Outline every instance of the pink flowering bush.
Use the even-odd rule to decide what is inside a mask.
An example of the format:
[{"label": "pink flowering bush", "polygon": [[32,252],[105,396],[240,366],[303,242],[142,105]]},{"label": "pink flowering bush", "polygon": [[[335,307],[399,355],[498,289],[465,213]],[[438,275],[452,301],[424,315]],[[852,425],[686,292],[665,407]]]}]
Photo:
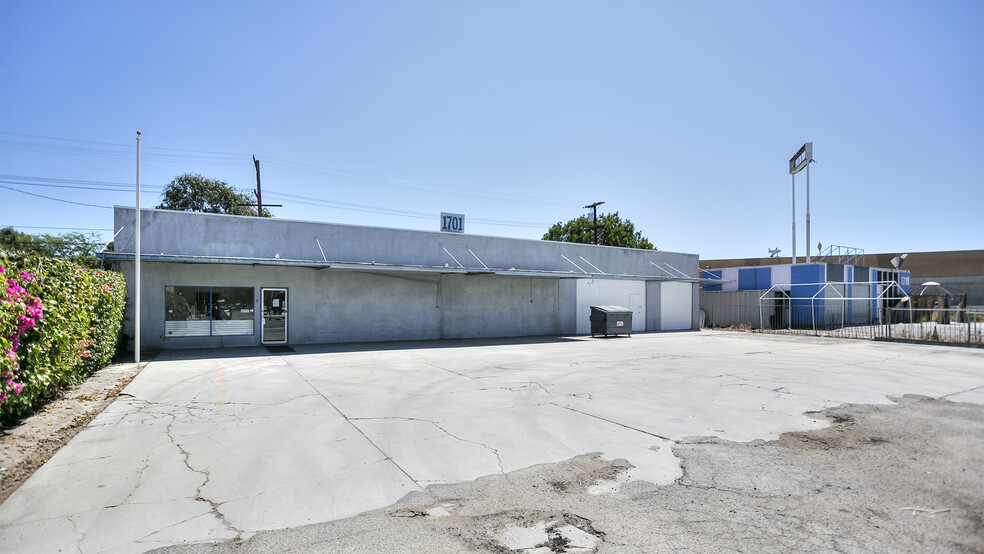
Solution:
[{"label": "pink flowering bush", "polygon": [[25,287],[35,280],[35,274],[24,271],[8,271],[7,267],[0,265],[0,330],[0,395],[0,404],[12,396],[20,395],[24,385],[15,379],[19,366],[16,353],[22,339],[43,317],[43,308],[39,298],[29,293]]},{"label": "pink flowering bush", "polygon": [[0,251],[0,423],[9,423],[61,388],[81,381],[93,371],[107,364],[115,353],[125,300],[125,286],[121,274],[99,270],[87,270],[69,261],[36,255]]}]

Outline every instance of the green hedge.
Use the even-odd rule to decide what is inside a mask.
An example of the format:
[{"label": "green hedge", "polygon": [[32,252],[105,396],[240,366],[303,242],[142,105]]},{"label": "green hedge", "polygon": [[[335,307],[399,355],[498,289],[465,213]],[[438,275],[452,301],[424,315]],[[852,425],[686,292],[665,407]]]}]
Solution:
[{"label": "green hedge", "polygon": [[0,390],[0,424],[10,423],[62,388],[80,382],[93,372],[109,363],[115,353],[125,305],[125,285],[122,274],[86,268],[65,260],[25,253],[0,251]]}]

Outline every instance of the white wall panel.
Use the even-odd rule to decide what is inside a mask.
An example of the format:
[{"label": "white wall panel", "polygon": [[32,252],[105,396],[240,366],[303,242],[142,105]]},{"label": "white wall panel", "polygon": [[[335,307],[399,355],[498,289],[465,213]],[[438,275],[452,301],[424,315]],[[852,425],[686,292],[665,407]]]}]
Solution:
[{"label": "white wall panel", "polygon": [[737,268],[726,268],[722,270],[722,278],[725,282],[722,285],[722,290],[727,291],[733,291],[738,290],[738,279],[739,277]]},{"label": "white wall panel", "polygon": [[784,290],[790,290],[791,278],[791,265],[778,265],[776,266],[772,266],[772,279],[771,283],[773,286],[778,285],[787,285],[781,288]]}]

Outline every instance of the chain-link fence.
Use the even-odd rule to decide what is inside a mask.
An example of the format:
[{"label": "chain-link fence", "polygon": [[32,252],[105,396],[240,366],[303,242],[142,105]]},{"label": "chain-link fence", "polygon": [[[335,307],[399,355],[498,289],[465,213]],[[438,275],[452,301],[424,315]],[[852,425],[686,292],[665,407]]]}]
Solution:
[{"label": "chain-link fence", "polygon": [[984,344],[984,307],[949,306],[949,302],[930,302],[930,307],[921,307],[916,297],[853,297],[846,295],[819,299],[790,297],[785,291],[742,291],[701,292],[702,326],[775,333],[866,339],[883,339],[972,344]]},{"label": "chain-link fence", "polygon": [[[984,307],[970,308],[945,308],[915,309],[894,307],[883,310],[881,316],[868,324],[847,323],[843,325],[827,323],[814,328],[806,326],[795,326],[783,328],[765,328],[759,329],[764,332],[864,339],[884,339],[973,344],[984,344]],[[808,313],[802,316],[804,319],[813,315]]]}]

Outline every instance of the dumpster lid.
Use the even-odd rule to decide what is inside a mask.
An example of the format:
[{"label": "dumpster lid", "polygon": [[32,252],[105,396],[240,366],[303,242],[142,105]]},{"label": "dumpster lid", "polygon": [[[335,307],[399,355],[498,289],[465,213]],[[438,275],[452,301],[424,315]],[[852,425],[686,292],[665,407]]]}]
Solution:
[{"label": "dumpster lid", "polygon": [[613,305],[608,305],[606,306],[589,306],[593,310],[597,310],[606,313],[632,313],[632,310],[624,307]]}]

